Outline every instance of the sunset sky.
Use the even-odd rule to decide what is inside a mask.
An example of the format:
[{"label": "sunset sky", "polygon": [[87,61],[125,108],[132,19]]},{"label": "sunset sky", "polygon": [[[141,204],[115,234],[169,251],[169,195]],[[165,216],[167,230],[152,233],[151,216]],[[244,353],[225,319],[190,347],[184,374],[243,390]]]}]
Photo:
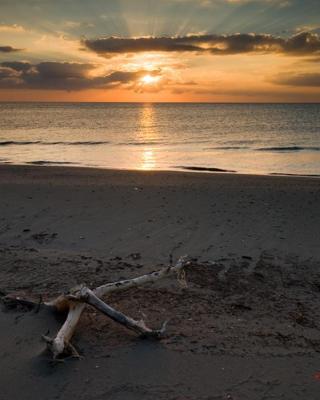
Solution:
[{"label": "sunset sky", "polygon": [[0,101],[148,101],[161,102],[166,101],[239,102],[320,102],[320,0],[310,0],[118,0],[0,0]]}]

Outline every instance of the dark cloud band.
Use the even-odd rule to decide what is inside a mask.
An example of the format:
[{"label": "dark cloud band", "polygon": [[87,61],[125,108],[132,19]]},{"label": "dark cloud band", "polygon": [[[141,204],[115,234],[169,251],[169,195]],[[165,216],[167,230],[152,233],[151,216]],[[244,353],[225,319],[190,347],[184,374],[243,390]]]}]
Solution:
[{"label": "dark cloud band", "polygon": [[278,75],[274,80],[273,78],[273,83],[279,84],[282,85],[300,87],[308,87],[319,88],[320,86],[320,73],[298,73],[293,74],[287,73],[288,74],[284,74]]},{"label": "dark cloud band", "polygon": [[145,71],[135,71],[131,72],[123,71],[114,71],[107,75],[99,76],[92,76],[92,71],[97,67],[93,64],[86,64],[62,62],[42,62],[38,64],[33,64],[26,62],[2,62],[0,65],[0,88],[31,89],[41,89],[64,90],[68,91],[97,88],[102,88],[106,89],[134,82],[145,74]]},{"label": "dark cloud band", "polygon": [[0,53],[8,53],[19,52],[23,50],[21,49],[15,48],[11,46],[0,46]]},{"label": "dark cloud band", "polygon": [[249,53],[279,53],[297,55],[305,55],[316,54],[320,52],[320,37],[315,33],[304,32],[288,38],[275,37],[271,35],[259,34],[208,35],[193,35],[182,37],[165,37],[131,38],[123,38],[113,37],[93,39],[87,39],[83,41],[83,45],[88,49],[107,57],[118,54],[156,51],[163,52],[184,52],[207,53],[218,55],[227,55]]}]

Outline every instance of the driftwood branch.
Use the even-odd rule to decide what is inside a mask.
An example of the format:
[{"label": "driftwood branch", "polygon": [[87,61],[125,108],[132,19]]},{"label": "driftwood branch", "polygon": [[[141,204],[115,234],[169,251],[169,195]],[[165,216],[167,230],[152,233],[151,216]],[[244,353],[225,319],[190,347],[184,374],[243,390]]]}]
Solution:
[{"label": "driftwood branch", "polygon": [[43,337],[47,344],[49,349],[52,352],[54,360],[65,353],[71,354],[76,356],[78,355],[71,343],[71,339],[74,333],[83,311],[85,308],[85,304],[70,301],[69,305],[69,309],[67,317],[63,325],[54,339],[44,336]]},{"label": "driftwood branch", "polygon": [[[189,264],[188,257],[186,256],[180,258],[174,266],[167,267],[155,272],[131,279],[106,284],[91,290],[85,285],[78,286],[72,289],[67,294],[63,294],[51,301],[40,304],[60,312],[68,311],[67,318],[55,338],[43,337],[47,344],[55,359],[69,353],[74,356],[80,356],[71,343],[71,339],[82,314],[87,304],[89,304],[113,320],[134,331],[144,337],[162,338],[166,327],[166,321],[162,326],[160,330],[153,330],[147,327],[143,320],[137,321],[112,308],[112,307],[101,300],[101,298],[116,291],[121,291],[151,283],[176,274],[180,281],[185,267]],[[31,308],[40,306],[39,303],[32,302],[18,298],[13,298],[6,295],[7,301],[14,302]]]},{"label": "driftwood branch", "polygon": [[77,297],[77,300],[89,304],[110,318],[114,321],[139,334],[140,336],[145,337],[161,338],[164,333],[168,321],[164,322],[160,330],[153,330],[146,326],[145,322],[143,320],[137,321],[116,310],[96,296],[94,292],[87,287],[82,288]]},{"label": "driftwood branch", "polygon": [[126,290],[130,288],[135,287],[141,286],[148,283],[153,283],[159,280],[176,274],[178,275],[189,262],[188,256],[182,256],[174,266],[166,267],[158,271],[135,278],[128,280],[124,280],[113,283],[109,283],[96,288],[93,291],[98,298],[102,297],[115,291]]},{"label": "driftwood branch", "polygon": [[27,308],[25,309],[39,311],[39,309],[43,304],[41,296],[38,302],[36,302],[31,300],[27,300],[17,296],[6,295],[1,298],[2,303],[8,308],[15,308],[18,306],[22,308]]}]

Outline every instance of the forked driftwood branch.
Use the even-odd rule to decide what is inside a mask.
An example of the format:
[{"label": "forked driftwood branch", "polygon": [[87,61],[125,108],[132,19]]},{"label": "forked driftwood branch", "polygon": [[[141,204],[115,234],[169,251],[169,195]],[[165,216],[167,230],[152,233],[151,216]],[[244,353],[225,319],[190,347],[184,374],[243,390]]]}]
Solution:
[{"label": "forked driftwood branch", "polygon": [[[46,342],[55,359],[59,358],[65,355],[80,356],[71,343],[71,339],[81,316],[87,304],[92,306],[113,320],[120,324],[144,337],[151,337],[159,339],[163,336],[166,327],[167,321],[163,323],[162,327],[158,330],[153,330],[147,326],[143,320],[137,321],[116,310],[102,300],[102,298],[113,292],[126,290],[133,287],[138,287],[149,283],[153,283],[161,279],[177,274],[179,280],[184,279],[184,269],[189,263],[188,257],[184,256],[179,259],[176,265],[164,268],[158,271],[131,279],[103,285],[92,290],[83,284],[72,289],[67,294],[63,294],[51,301],[42,303],[45,306],[59,312],[68,312],[67,317],[62,327],[54,338],[43,336],[43,338]],[[5,296],[2,299],[5,304],[9,305],[13,303],[24,305],[28,307],[39,307],[39,303],[35,303],[17,297]]]},{"label": "forked driftwood branch", "polygon": [[79,301],[84,302],[92,306],[113,320],[123,325],[143,337],[150,337],[161,338],[165,330],[166,325],[167,321],[164,322],[160,330],[153,330],[147,327],[143,320],[137,321],[116,310],[109,305],[104,302],[91,290],[84,286],[79,292],[78,296],[71,296],[71,299]]}]

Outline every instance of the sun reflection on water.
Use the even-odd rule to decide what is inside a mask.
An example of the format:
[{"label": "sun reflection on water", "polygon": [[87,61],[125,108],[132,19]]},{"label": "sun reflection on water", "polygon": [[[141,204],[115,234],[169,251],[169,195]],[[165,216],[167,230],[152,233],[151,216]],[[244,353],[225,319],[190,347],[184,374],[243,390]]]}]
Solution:
[{"label": "sun reflection on water", "polygon": [[140,169],[145,170],[152,170],[156,168],[156,161],[155,156],[156,150],[154,146],[150,143],[156,140],[158,136],[158,132],[155,128],[155,112],[153,104],[145,104],[141,111],[140,118],[140,124],[139,141],[142,143],[146,143],[146,147],[141,148],[140,163]]},{"label": "sun reflection on water", "polygon": [[151,170],[155,169],[156,161],[155,163],[154,153],[153,149],[147,148],[143,150],[142,154],[141,165],[141,169],[146,170]]}]

